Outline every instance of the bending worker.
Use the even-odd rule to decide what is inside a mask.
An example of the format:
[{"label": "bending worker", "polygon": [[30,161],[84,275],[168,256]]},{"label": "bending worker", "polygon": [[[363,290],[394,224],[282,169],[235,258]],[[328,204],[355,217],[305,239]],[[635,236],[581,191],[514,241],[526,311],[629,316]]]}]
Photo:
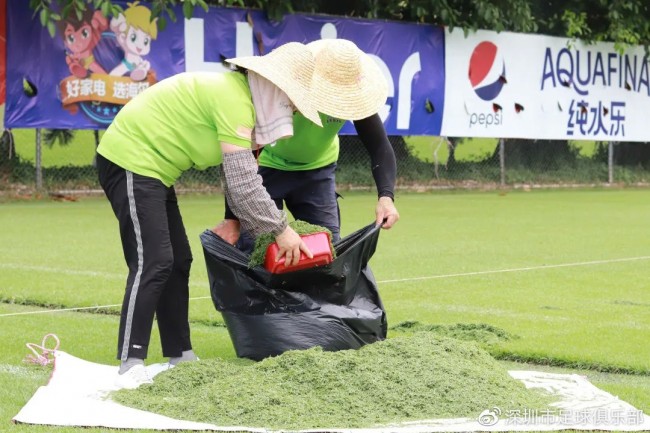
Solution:
[{"label": "bending worker", "polygon": [[[376,223],[388,230],[399,220],[399,214],[394,204],[394,188],[396,176],[396,165],[395,156],[378,113],[387,99],[387,83],[381,71],[374,61],[351,41],[335,39],[315,41],[307,45],[315,55],[315,69],[310,96],[318,107],[323,127],[318,127],[301,113],[294,113],[294,135],[264,147],[259,155],[259,173],[267,190],[280,210],[285,205],[295,218],[328,228],[332,233],[334,241],[340,239],[340,218],[337,200],[335,176],[336,164],[339,154],[339,132],[346,120],[352,120],[360,139],[370,155],[372,172],[379,198],[375,209]],[[227,200],[225,219],[212,230],[231,244],[237,243],[240,249],[249,252],[253,250],[254,240],[244,226],[240,233],[240,223],[236,209],[231,209],[233,203]]]},{"label": "bending worker", "polygon": [[[173,185],[182,173],[192,167],[202,169],[221,164],[224,190],[244,229],[252,234],[273,233],[287,262],[297,264],[301,251],[311,257],[311,253],[298,235],[287,224],[286,214],[279,210],[263,186],[251,150],[253,130],[263,130],[280,119],[289,119],[281,131],[270,131],[266,138],[273,141],[292,134],[291,120],[296,109],[318,130],[322,126],[318,114],[324,107],[313,106],[308,96],[314,69],[314,55],[304,44],[288,43],[264,56],[241,58],[247,74],[236,71],[225,73],[182,73],[163,80],[144,91],[125,105],[102,137],[98,150],[97,165],[100,182],[118,220],[124,256],[129,270],[119,326],[117,356],[121,361],[117,383],[121,388],[135,388],[152,380],[143,364],[147,355],[155,313],[157,319],[164,356],[169,357],[170,365],[197,359],[191,344],[188,311],[189,290],[188,285],[192,256]],[[266,110],[266,104],[272,105],[274,110]],[[266,95],[261,101],[258,94]]]}]

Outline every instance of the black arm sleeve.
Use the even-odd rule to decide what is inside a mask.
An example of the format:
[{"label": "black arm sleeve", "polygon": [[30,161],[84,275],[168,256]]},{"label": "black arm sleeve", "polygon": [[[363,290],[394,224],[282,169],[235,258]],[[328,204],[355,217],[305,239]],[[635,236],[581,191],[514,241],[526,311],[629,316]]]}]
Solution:
[{"label": "black arm sleeve", "polygon": [[[224,198],[225,212],[224,219],[239,220],[239,218],[235,215],[230,206],[228,200],[226,196],[226,194],[224,194]],[[253,156],[257,159],[262,150],[264,148],[256,150],[252,150]]]},{"label": "black arm sleeve", "polygon": [[228,200],[225,194],[224,194],[225,214],[224,218],[227,219],[235,220],[239,220],[237,216],[233,213],[232,209],[230,208]]},{"label": "black arm sleeve", "polygon": [[376,114],[365,119],[354,121],[355,128],[359,136],[371,159],[371,170],[377,187],[378,197],[384,197],[385,196],[394,199],[394,190],[396,178],[396,158],[379,115]]}]

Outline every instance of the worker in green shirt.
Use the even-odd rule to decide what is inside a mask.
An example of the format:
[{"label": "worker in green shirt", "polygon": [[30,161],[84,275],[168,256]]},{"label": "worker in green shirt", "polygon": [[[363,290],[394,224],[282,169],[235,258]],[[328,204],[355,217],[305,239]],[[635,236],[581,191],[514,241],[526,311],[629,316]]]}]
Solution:
[{"label": "worker in green shirt", "polygon": [[[295,218],[328,228],[332,233],[334,241],[340,238],[340,220],[335,181],[336,162],[339,155],[339,132],[346,120],[352,120],[359,136],[370,156],[372,173],[377,187],[378,199],[375,209],[376,223],[389,230],[399,219],[399,214],[393,203],[396,174],[395,156],[378,113],[387,98],[387,85],[381,71],[371,58],[350,41],[336,39],[315,41],[307,45],[315,55],[315,71],[312,86],[311,97],[319,102],[320,118],[324,127],[319,127],[299,113],[293,115],[294,134],[262,148],[258,156],[259,172],[263,179],[264,185],[279,209],[287,208]],[[240,229],[239,214],[231,208],[232,203],[227,201],[225,219],[212,230],[227,241],[248,252],[253,251],[255,235]]]},{"label": "worker in green shirt", "polygon": [[182,73],[163,80],[144,91],[123,107],[103,136],[98,148],[97,166],[100,183],[118,220],[124,256],[129,269],[120,320],[117,353],[121,363],[116,383],[119,388],[135,388],[152,380],[145,364],[155,314],[160,334],[163,354],[172,366],[179,362],[197,359],[192,348],[188,318],[188,283],[192,256],[173,185],[181,174],[192,167],[200,169],[221,165],[224,190],[244,229],[253,234],[273,233],[280,248],[279,254],[289,263],[296,264],[302,252],[311,257],[311,253],[299,236],[287,224],[286,215],[278,209],[263,187],[251,149],[251,142],[280,139],[291,134],[293,113],[299,111],[318,128],[322,128],[317,107],[312,105],[309,95],[314,68],[313,54],[304,44],[288,43],[266,55],[235,59],[247,73]]}]

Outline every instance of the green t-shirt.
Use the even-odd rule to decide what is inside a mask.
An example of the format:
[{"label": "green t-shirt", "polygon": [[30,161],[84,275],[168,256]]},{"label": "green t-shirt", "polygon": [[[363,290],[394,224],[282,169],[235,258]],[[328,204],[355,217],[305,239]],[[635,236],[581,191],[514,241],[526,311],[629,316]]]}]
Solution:
[{"label": "green t-shirt", "polygon": [[280,140],[273,144],[265,146],[264,151],[260,154],[259,161],[260,166],[268,167],[286,171],[297,171],[317,169],[337,161],[339,153],[339,142],[338,133],[343,126],[345,121],[321,114],[323,128],[316,125],[297,112],[293,118],[294,136]]},{"label": "green t-shirt", "polygon": [[125,169],[137,174],[159,179],[167,186],[172,186],[181,174],[192,167],[202,170],[222,163],[222,158],[220,142],[227,142],[238,146],[251,148],[251,134],[255,121],[255,113],[246,75],[236,72],[223,73],[195,72],[175,75],[152,86],[127,103],[120,111],[103,136],[97,151],[106,158]]}]

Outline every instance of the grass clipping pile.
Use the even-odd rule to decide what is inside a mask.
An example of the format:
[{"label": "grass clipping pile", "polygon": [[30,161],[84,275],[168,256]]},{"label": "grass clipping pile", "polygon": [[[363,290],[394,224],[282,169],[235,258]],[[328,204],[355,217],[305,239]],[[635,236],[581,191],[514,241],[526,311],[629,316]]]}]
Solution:
[{"label": "grass clipping pile", "polygon": [[550,402],[549,396],[526,388],[522,383],[512,378],[489,354],[474,343],[438,336],[429,332],[420,332],[407,337],[396,337],[355,350],[324,352],[319,348],[290,352],[255,363],[245,360],[204,360],[182,364],[156,377],[154,384],[117,392],[112,397],[122,404],[180,419],[211,423],[223,426],[241,426],[291,430],[315,428],[345,428],[374,427],[402,422],[438,418],[477,417],[483,410],[494,407],[513,409],[545,409]]}]

